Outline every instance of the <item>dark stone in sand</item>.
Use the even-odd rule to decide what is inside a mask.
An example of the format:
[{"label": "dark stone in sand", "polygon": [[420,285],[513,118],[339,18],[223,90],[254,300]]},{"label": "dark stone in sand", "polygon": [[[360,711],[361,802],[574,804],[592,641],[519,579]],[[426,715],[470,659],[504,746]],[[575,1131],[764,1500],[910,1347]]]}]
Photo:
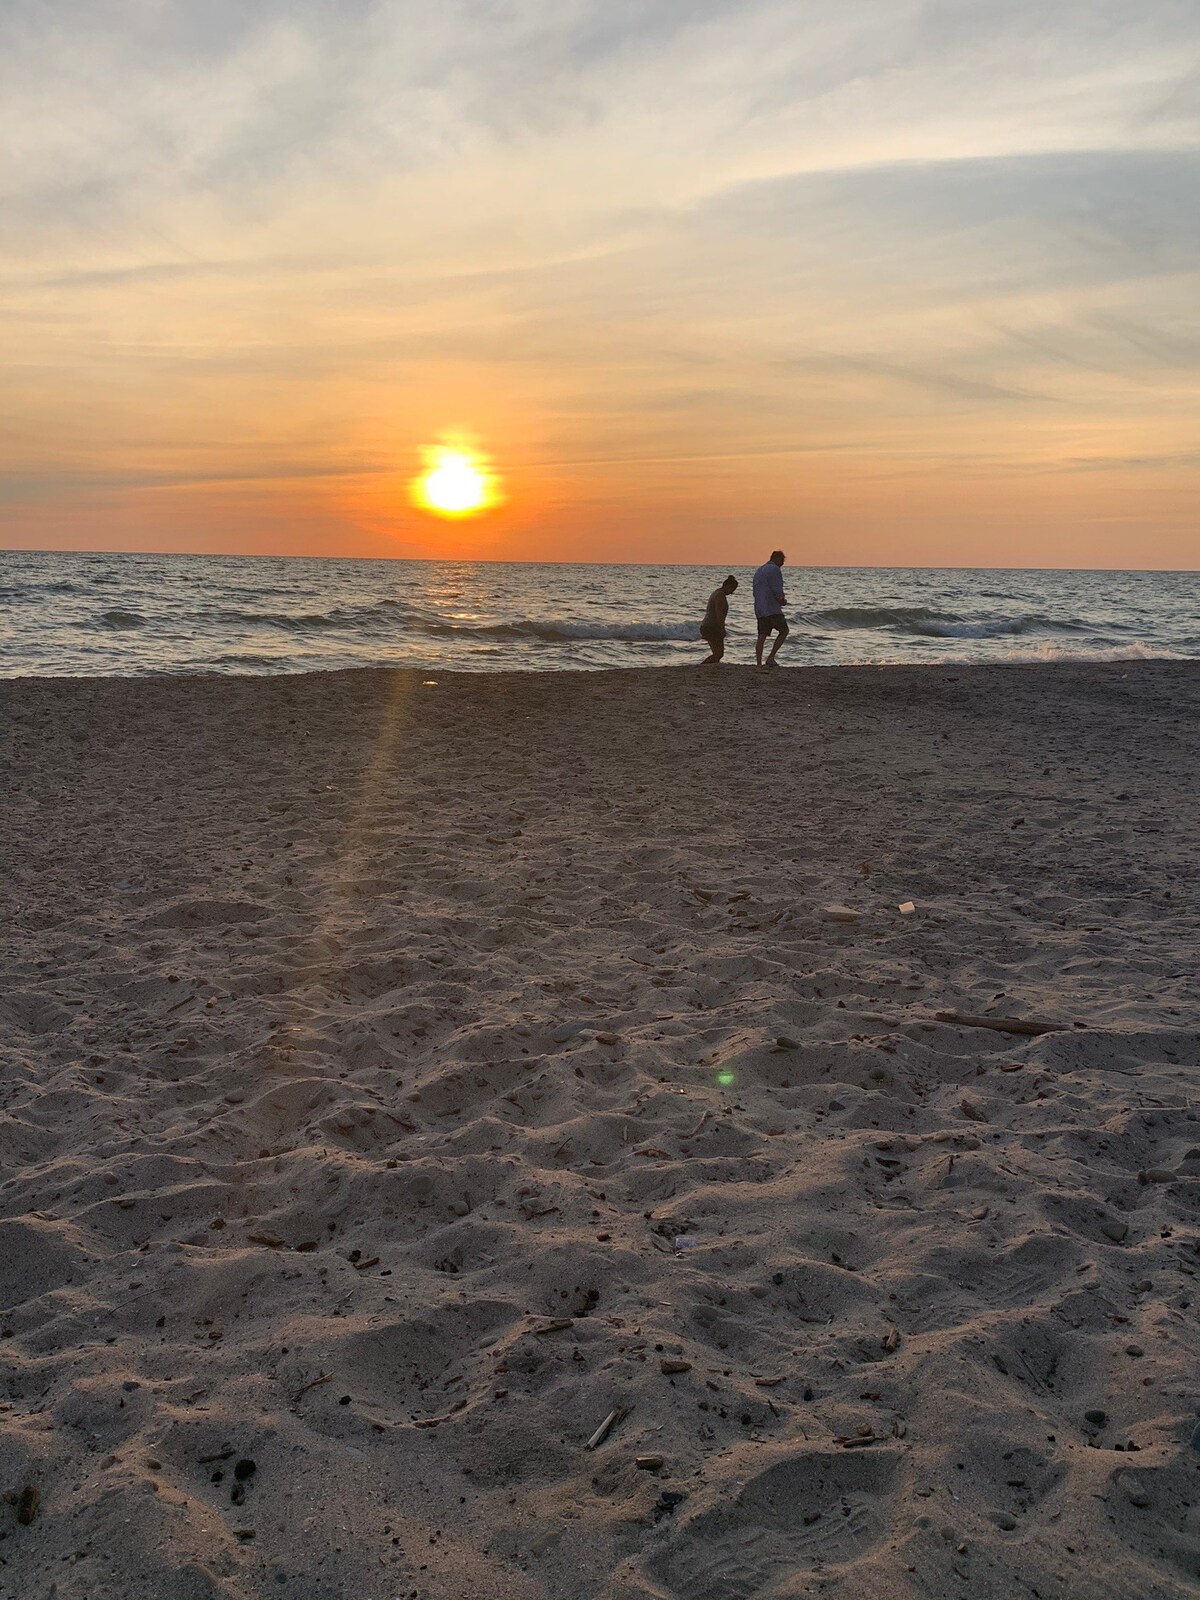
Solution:
[{"label": "dark stone in sand", "polygon": [[1090,1409],[1084,1413],[1084,1421],[1094,1428],[1102,1428],[1106,1426],[1108,1419],[1107,1413],[1101,1409]]},{"label": "dark stone in sand", "polygon": [[255,1474],[257,1469],[255,1460],[248,1458],[242,1458],[236,1462],[234,1470],[235,1479],[239,1482],[244,1482]]}]

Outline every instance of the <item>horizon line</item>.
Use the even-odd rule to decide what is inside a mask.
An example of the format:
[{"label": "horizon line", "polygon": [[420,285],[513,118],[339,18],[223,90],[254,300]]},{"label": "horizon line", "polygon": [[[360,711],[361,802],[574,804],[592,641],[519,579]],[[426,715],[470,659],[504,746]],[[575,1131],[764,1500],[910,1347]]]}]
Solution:
[{"label": "horizon line", "polygon": [[[337,561],[375,563],[465,565],[657,568],[747,568],[754,564],[750,561],[622,561],[469,557],[384,555],[370,556],[313,553],[307,554],[249,552],[95,549],[0,545],[0,558],[8,555],[138,557],[152,559],[278,561]],[[966,564],[954,565],[802,562],[787,561],[794,570],[837,571],[1024,572],[1105,573],[1123,574],[1152,573],[1183,576],[1200,576],[1200,567],[1184,568],[1151,566],[1139,567],[1109,566],[1085,567],[1062,565],[1034,566]]]}]

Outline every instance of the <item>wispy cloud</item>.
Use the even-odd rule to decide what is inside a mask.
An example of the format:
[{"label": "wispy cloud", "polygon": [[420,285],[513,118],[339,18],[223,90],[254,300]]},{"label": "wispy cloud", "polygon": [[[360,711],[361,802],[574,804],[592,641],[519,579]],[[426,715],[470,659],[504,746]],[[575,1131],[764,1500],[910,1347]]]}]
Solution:
[{"label": "wispy cloud", "polygon": [[[792,503],[788,463],[804,457],[834,497],[849,456],[865,478],[904,463],[962,473],[970,460],[1023,470],[1150,460],[1190,473],[1188,389],[1200,374],[1200,79],[1192,7],[1165,0],[1124,8],[1039,0],[716,0],[648,5],[642,0],[539,1],[309,0],[160,0],[10,0],[0,13],[0,201],[6,220],[0,277],[6,331],[4,455],[22,506],[75,485],[214,484],[386,470],[447,422],[480,428],[529,475],[525,504],[537,507],[537,471],[557,463],[553,512],[569,530],[572,500],[659,513],[670,498],[741,529],[748,502],[769,519]],[[688,463],[729,463],[700,484]],[[1082,489],[1076,527],[1083,538],[1090,502]]]}]

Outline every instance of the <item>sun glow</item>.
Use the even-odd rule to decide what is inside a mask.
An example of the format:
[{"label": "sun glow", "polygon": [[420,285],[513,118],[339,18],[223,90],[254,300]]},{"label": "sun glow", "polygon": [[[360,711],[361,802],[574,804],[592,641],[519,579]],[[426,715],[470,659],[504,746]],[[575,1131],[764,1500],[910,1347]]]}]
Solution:
[{"label": "sun glow", "polygon": [[462,445],[443,445],[423,448],[424,470],[411,485],[412,502],[421,509],[445,518],[464,518],[480,514],[499,504],[501,499],[499,480],[492,471],[487,457]]}]

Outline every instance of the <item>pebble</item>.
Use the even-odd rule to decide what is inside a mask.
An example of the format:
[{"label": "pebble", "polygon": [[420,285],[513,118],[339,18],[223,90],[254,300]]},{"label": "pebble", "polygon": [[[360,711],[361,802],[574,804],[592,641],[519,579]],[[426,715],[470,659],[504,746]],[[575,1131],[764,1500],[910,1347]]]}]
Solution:
[{"label": "pebble", "polygon": [[30,1525],[36,1517],[40,1501],[40,1492],[35,1486],[26,1486],[21,1491],[17,1500],[16,1514],[18,1523],[24,1526]]},{"label": "pebble", "polygon": [[782,1035],[777,1037],[775,1044],[777,1050],[786,1051],[794,1050],[799,1048],[799,1042],[789,1036]]},{"label": "pebble", "polygon": [[1100,1230],[1104,1236],[1117,1243],[1122,1243],[1129,1233],[1129,1224],[1121,1220],[1111,1219],[1106,1219],[1101,1222]]},{"label": "pebble", "polygon": [[1083,1418],[1087,1424],[1096,1428],[1102,1428],[1107,1425],[1108,1417],[1105,1411],[1097,1408],[1086,1411]]},{"label": "pebble", "polygon": [[1143,1347],[1135,1343],[1131,1343],[1125,1347],[1128,1355],[1132,1357],[1141,1357],[1145,1353]]},{"label": "pebble", "polygon": [[782,1272],[775,1272],[772,1277],[772,1283],[776,1286],[781,1286],[784,1281],[784,1276]]},{"label": "pebble", "polygon": [[692,1369],[692,1362],[682,1359],[667,1358],[662,1360],[660,1364],[660,1370],[665,1375],[672,1375],[686,1373]]},{"label": "pebble", "polygon": [[999,1510],[988,1513],[991,1521],[999,1528],[1004,1531],[1014,1531],[1017,1526],[1017,1520],[1012,1514]]},{"label": "pebble", "polygon": [[657,1524],[664,1516],[673,1514],[677,1506],[686,1498],[683,1492],[664,1490],[660,1494],[653,1508],[653,1519]]},{"label": "pebble", "polygon": [[1176,1175],[1172,1170],[1159,1167],[1146,1168],[1146,1180],[1151,1183],[1165,1183],[1172,1182]]},{"label": "pebble", "polygon": [[635,1465],[639,1470],[656,1472],[663,1467],[665,1458],[660,1454],[648,1454],[635,1457]]},{"label": "pebble", "polygon": [[1126,1497],[1131,1505],[1138,1508],[1148,1508],[1151,1503],[1149,1495],[1143,1490],[1130,1483],[1123,1484]]}]

